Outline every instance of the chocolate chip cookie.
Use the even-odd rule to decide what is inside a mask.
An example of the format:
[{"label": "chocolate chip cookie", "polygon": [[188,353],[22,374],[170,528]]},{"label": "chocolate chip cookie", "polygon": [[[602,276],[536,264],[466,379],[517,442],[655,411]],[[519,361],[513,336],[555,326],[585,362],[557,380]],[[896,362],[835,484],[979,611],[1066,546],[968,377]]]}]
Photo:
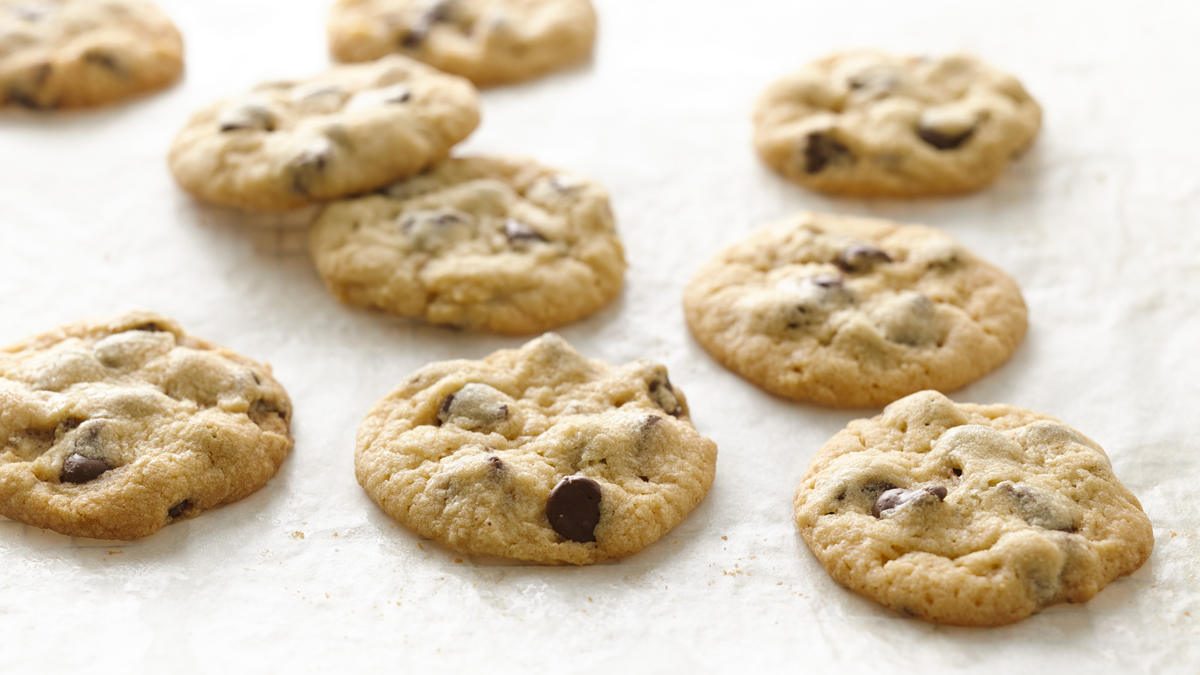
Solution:
[{"label": "chocolate chip cookie", "polygon": [[953,390],[977,379],[1004,363],[1022,341],[1027,325],[1026,308],[1015,282],[944,234],[929,228],[876,219],[802,213],[768,226],[722,252],[698,271],[685,292],[684,310],[692,334],[716,360],[745,378],[776,395],[834,406],[882,405],[922,389]]},{"label": "chocolate chip cookie", "polygon": [[764,161],[789,179],[821,192],[868,197],[916,197],[971,192],[992,183],[1012,159],[1032,143],[1040,127],[1041,109],[1013,76],[995,69],[970,56],[956,55],[939,58],[889,55],[872,52],[852,52],[826,57],[772,84],[759,98],[754,115],[755,145]]},{"label": "chocolate chip cookie", "polygon": [[1153,545],[1153,530],[1136,497],[1119,482],[1104,451],[1095,442],[1049,416],[1006,405],[956,404],[937,392],[925,391],[895,402],[876,418],[853,421],[815,455],[795,496],[796,521],[809,548],[836,581],[900,613],[931,622],[970,626],[996,626],[1018,621],[1052,604],[1086,602],[1111,581],[1138,569],[1149,558]]},{"label": "chocolate chip cookie", "polygon": [[158,314],[135,312],[110,320],[75,323],[26,339],[0,351],[0,515],[71,536],[131,540],[150,535],[164,526],[249,496],[275,474],[293,444],[289,431],[291,406],[286,392],[270,375],[271,368],[184,333],[177,323]]},{"label": "chocolate chip cookie", "polygon": [[179,78],[183,67],[183,47],[179,31],[155,4],[141,0],[0,0],[0,105],[16,105],[34,109],[69,108],[99,105],[165,87]]},{"label": "chocolate chip cookie", "polygon": [[611,301],[620,292],[625,263],[605,190],[594,182],[526,160],[476,157],[447,160],[378,194],[330,204],[311,231],[311,251],[319,271],[333,293],[344,302],[378,308],[396,314],[423,317],[435,324],[513,334],[539,332],[585,317]]},{"label": "chocolate chip cookie", "polygon": [[717,447],[692,427],[684,394],[669,381],[665,367],[643,359],[617,368],[602,361],[585,359],[560,337],[550,332],[517,350],[501,350],[480,361],[456,360],[425,366],[372,408],[359,429],[355,467],[360,484],[387,513],[422,535],[466,554],[503,557],[552,564],[586,564],[631,555],[670,531],[706,496],[714,476]]},{"label": "chocolate chip cookie", "polygon": [[369,64],[340,66],[309,80],[267,83],[244,95],[214,104],[196,114],[175,140],[170,152],[170,166],[177,180],[189,192],[207,201],[252,210],[280,211],[372,190],[414,173],[447,156],[451,146],[468,136],[479,123],[478,95],[470,83],[401,56],[391,56]]},{"label": "chocolate chip cookie", "polygon": [[331,51],[338,60],[352,62],[373,60],[398,51],[447,72],[465,76],[481,87],[530,79],[586,59],[592,50],[597,22],[590,0],[339,0],[331,11],[328,30]]}]

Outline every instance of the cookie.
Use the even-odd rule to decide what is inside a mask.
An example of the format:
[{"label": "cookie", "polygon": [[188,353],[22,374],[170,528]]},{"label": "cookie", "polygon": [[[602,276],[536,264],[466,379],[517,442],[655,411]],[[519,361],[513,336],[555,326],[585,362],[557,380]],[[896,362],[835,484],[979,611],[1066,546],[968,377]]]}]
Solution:
[{"label": "cookie", "polygon": [[749,381],[777,395],[834,406],[882,405],[922,389],[952,390],[976,380],[1004,363],[1020,344],[1027,327],[1026,308],[1015,282],[944,234],[929,228],[877,219],[802,213],[768,226],[737,243],[700,268],[685,292],[684,310],[692,334],[714,358]]},{"label": "cookie", "polygon": [[372,190],[412,174],[447,156],[451,146],[467,137],[479,123],[478,94],[469,82],[397,55],[369,64],[340,66],[306,81],[267,83],[244,95],[216,103],[195,114],[171,145],[170,166],[178,182],[191,194],[208,201],[251,210],[281,211]]},{"label": "cookie", "polygon": [[631,555],[670,531],[706,496],[714,476],[717,447],[692,427],[684,394],[670,383],[664,366],[643,359],[617,368],[602,361],[585,359],[560,337],[550,332],[516,350],[501,350],[480,361],[460,360],[429,364],[372,407],[359,430],[355,459],[358,481],[387,513],[418,533],[466,554],[510,558],[549,564],[585,564]]},{"label": "cookie", "polygon": [[895,402],[875,418],[853,421],[826,444],[812,460],[795,497],[796,520],[805,543],[837,582],[902,614],[931,622],[970,626],[993,626],[1017,622],[1053,604],[1086,602],[1111,581],[1138,569],[1150,557],[1154,532],[1136,497],[1119,482],[1104,451],[1094,441],[1049,416],[1007,405],[956,404],[937,392],[925,391]]},{"label": "cookie", "polygon": [[330,13],[328,31],[331,51],[338,60],[352,62],[373,60],[398,51],[444,71],[466,77],[481,87],[530,79],[584,60],[590,55],[596,31],[596,17],[590,0],[338,0]]},{"label": "cookie", "polygon": [[0,0],[0,105],[16,105],[34,109],[71,108],[100,105],[165,87],[178,79],[183,69],[183,44],[178,30],[156,5],[142,0]]},{"label": "cookie", "polygon": [[754,114],[754,144],[765,163],[797,183],[821,192],[864,197],[916,197],[971,192],[992,183],[1011,161],[1032,143],[1040,127],[1041,109],[1015,78],[969,56],[957,55],[938,58],[888,55],[872,52],[850,52],[821,59],[771,85],[759,98]]},{"label": "cookie", "polygon": [[165,526],[246,497],[264,485],[276,472],[291,447],[289,398],[268,367],[185,333],[176,322],[154,313],[134,312],[111,320],[80,322],[26,339],[0,351],[0,516],[73,536],[127,540],[148,536]]},{"label": "cookie", "polygon": [[525,160],[475,157],[448,160],[379,194],[333,203],[322,213],[311,232],[311,250],[318,269],[331,291],[342,301],[408,316],[421,316],[435,324],[513,334],[540,332],[587,316],[611,301],[620,292],[625,263],[606,193],[597,183]]}]

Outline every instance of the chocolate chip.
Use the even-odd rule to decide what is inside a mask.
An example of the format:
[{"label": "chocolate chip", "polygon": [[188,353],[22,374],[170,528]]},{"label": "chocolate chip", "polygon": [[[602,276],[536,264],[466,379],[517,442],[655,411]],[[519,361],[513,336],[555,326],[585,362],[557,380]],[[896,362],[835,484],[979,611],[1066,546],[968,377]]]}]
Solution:
[{"label": "chocolate chip", "polygon": [[108,463],[101,459],[89,458],[75,452],[64,460],[60,477],[61,482],[80,484],[93,480],[112,468]]},{"label": "chocolate chip", "polygon": [[503,470],[505,467],[503,460],[499,457],[495,455],[488,455],[487,460],[491,466],[492,470],[498,471]]},{"label": "chocolate chip", "polygon": [[649,383],[649,391],[651,399],[661,408],[670,415],[677,417],[683,412],[682,407],[669,380],[665,374],[662,374],[660,378],[654,380]]},{"label": "chocolate chip", "polygon": [[74,446],[78,449],[98,449],[101,445],[101,433],[105,424],[104,420],[88,420],[79,426],[79,430],[74,442]]},{"label": "chocolate chip", "polygon": [[293,176],[292,184],[295,191],[300,194],[309,195],[309,185],[315,180],[322,175],[332,159],[333,151],[333,144],[329,139],[322,137],[313,141],[291,161]]},{"label": "chocolate chip", "polygon": [[852,162],[854,157],[848,148],[826,132],[814,132],[807,135],[804,149],[805,167],[806,173],[812,174],[820,173],[830,163],[839,164]]},{"label": "chocolate chip", "polygon": [[530,226],[522,222],[515,219],[510,218],[505,220],[505,232],[510,244],[516,244],[538,242],[547,242],[546,238]]},{"label": "chocolate chip", "polygon": [[887,511],[901,506],[925,495],[931,495],[943,502],[948,494],[947,488],[940,486],[931,486],[915,490],[910,490],[902,488],[893,488],[882,493],[875,502],[872,508],[872,515],[877,518],[882,518],[882,514]]},{"label": "chocolate chip", "polygon": [[288,412],[285,406],[279,405],[275,403],[260,399],[251,404],[247,413],[252,422],[260,426],[269,421],[272,416],[276,416],[278,419],[286,421],[288,417]]},{"label": "chocolate chip", "polygon": [[844,285],[844,280],[840,275],[819,274],[808,278],[811,283],[821,288],[828,289],[841,289]]},{"label": "chocolate chip", "polygon": [[142,324],[126,329],[126,332],[131,331],[158,332],[169,332],[167,329],[156,323],[152,322]]},{"label": "chocolate chip", "polygon": [[185,500],[168,509],[168,517],[173,519],[179,517],[190,507],[190,500]]},{"label": "chocolate chip", "polygon": [[435,3],[420,16],[412,30],[405,35],[401,41],[401,46],[412,49],[418,48],[423,43],[432,27],[437,22],[449,20],[452,0],[442,0]]},{"label": "chocolate chip", "polygon": [[849,273],[870,271],[876,264],[892,262],[893,260],[886,252],[873,246],[858,244],[854,244],[843,250],[834,262],[839,268]]},{"label": "chocolate chip", "polygon": [[117,58],[111,54],[103,51],[94,50],[84,53],[83,58],[86,63],[103,68],[121,77],[127,77],[127,71]]},{"label": "chocolate chip", "polygon": [[975,128],[970,128],[963,132],[955,134],[945,134],[930,128],[919,127],[917,131],[919,137],[928,144],[939,150],[946,150],[958,148],[973,135]]},{"label": "chocolate chip", "polygon": [[560,481],[550,494],[547,503],[547,516],[553,529],[560,535],[569,540],[584,543],[596,541],[594,530],[600,519],[600,505],[602,497],[602,490],[597,482],[589,478],[578,476],[567,476]]},{"label": "chocolate chip", "polygon": [[277,127],[278,120],[276,115],[265,102],[257,100],[223,109],[218,115],[217,120],[220,132],[227,132],[245,129],[252,129],[273,132]]},{"label": "chocolate chip", "polygon": [[455,394],[452,393],[446,396],[441,405],[437,417],[439,427],[446,422],[450,417],[450,410]]}]

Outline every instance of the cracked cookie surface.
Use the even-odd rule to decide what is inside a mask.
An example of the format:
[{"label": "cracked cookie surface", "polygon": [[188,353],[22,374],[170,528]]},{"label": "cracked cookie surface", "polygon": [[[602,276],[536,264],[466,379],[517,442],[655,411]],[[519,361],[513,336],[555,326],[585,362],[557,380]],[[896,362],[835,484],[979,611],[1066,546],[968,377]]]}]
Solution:
[{"label": "cracked cookie surface", "polygon": [[1041,109],[1015,78],[964,54],[941,57],[894,56],[872,52],[849,52],[819,60],[769,86],[759,98],[754,114],[755,148],[767,164],[798,184],[823,192],[864,197],[916,197],[971,192],[992,183],[1010,162],[1032,143],[1040,127]]},{"label": "cracked cookie surface", "polygon": [[422,535],[463,553],[549,563],[586,564],[633,554],[674,528],[707,494],[715,473],[716,445],[693,429],[683,393],[669,382],[665,367],[643,359],[620,367],[584,358],[560,337],[550,332],[516,350],[501,350],[480,361],[446,361],[425,366],[372,408],[359,429],[355,460],[358,480],[370,496],[390,515]]},{"label": "cracked cookie surface", "polygon": [[331,204],[314,224],[310,239],[313,258],[328,287],[342,301],[408,316],[421,316],[435,324],[516,334],[540,332],[588,316],[614,299],[621,289],[625,262],[605,190],[592,181],[526,160],[477,157],[447,160],[378,194]]},{"label": "cracked cookie surface", "polygon": [[175,321],[149,312],[135,312],[113,319],[72,324],[26,339],[0,351],[0,515],[72,536],[127,540],[145,537],[165,526],[248,496],[273,477],[293,444],[290,433],[291,403],[281,385],[270,376],[271,368],[184,333]]},{"label": "cracked cookie surface", "polygon": [[684,308],[688,324],[699,343],[723,365],[775,395],[836,406],[882,405],[923,389],[953,390],[980,378],[1006,361],[1020,344],[1027,327],[1026,308],[1014,280],[983,261],[948,236],[930,228],[876,219],[802,213],[768,226],[727,249],[700,268],[685,291]]},{"label": "cracked cookie surface", "polygon": [[338,0],[330,13],[328,31],[331,51],[338,60],[352,62],[373,60],[397,52],[427,63],[443,71],[466,77],[481,87],[530,79],[584,60],[591,52],[596,30],[596,16],[590,0]]},{"label": "cracked cookie surface", "polygon": [[932,622],[971,626],[994,626],[1016,622],[1053,604],[1086,602],[1115,578],[1133,573],[1149,558],[1153,545],[1153,530],[1136,497],[1116,479],[1107,456],[1097,443],[1051,417],[1012,406],[959,404],[928,390],[897,401],[876,418],[853,421],[815,455],[795,496],[795,518],[808,547],[836,581],[900,613]]},{"label": "cracked cookie surface", "polygon": [[467,137],[479,123],[478,95],[470,83],[401,56],[391,56],[369,64],[339,66],[312,79],[262,84],[247,94],[214,104],[196,113],[174,141],[168,158],[177,181],[189,192],[206,201],[252,210],[280,211],[372,190],[410,175],[447,156],[451,146]]},{"label": "cracked cookie surface", "polygon": [[0,0],[0,105],[12,105],[35,109],[72,108],[100,105],[167,86],[178,78],[183,69],[183,44],[178,30],[156,5],[140,0]]}]

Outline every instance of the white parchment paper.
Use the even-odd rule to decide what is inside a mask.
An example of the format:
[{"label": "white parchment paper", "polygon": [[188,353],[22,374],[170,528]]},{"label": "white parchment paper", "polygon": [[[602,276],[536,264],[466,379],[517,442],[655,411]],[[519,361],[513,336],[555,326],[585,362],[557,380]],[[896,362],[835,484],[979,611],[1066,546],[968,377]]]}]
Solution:
[{"label": "white parchment paper", "polygon": [[[720,444],[717,480],[709,496],[675,531],[630,559],[584,568],[550,568],[460,557],[394,523],[373,504],[353,479],[352,454],[356,427],[369,405],[426,361],[479,356],[523,340],[447,331],[339,305],[325,290],[305,254],[303,215],[252,219],[197,204],[176,188],[164,164],[169,143],[193,109],[267,79],[307,76],[328,66],[323,30],[329,0],[159,0],[185,33],[189,72],[167,92],[95,112],[0,115],[0,344],[82,318],[146,307],[174,316],[191,332],[271,364],[295,401],[295,449],[276,478],[252,497],[133,543],[80,540],[0,520],[0,672],[557,672],[561,673],[914,672],[1200,673],[1200,413],[1200,67],[1195,53],[1200,4],[1179,2],[872,0],[598,0],[601,35],[593,63],[534,83],[485,92],[482,126],[460,152],[520,154],[596,177],[609,187],[630,263],[624,294],[613,306],[560,332],[587,355],[621,363],[644,355],[662,360],[689,397],[696,426]],[[1099,440],[1156,525],[1151,561],[1083,606],[1057,606],[1016,625],[990,630],[937,627],[900,617],[834,584],[800,541],[792,520],[791,496],[812,454],[847,421],[878,410],[832,410],[772,398],[715,364],[688,335],[680,306],[681,291],[699,262],[773,218],[804,208],[888,217],[942,228],[1016,277],[1030,307],[1031,333],[1010,364],[952,396],[965,402],[1006,402],[1053,414]],[[988,191],[962,198],[901,202],[828,199],[787,183],[758,163],[750,144],[754,96],[772,79],[832,50],[861,47],[930,54],[964,49],[1017,74],[1046,109],[1044,129],[1033,150]]]}]

